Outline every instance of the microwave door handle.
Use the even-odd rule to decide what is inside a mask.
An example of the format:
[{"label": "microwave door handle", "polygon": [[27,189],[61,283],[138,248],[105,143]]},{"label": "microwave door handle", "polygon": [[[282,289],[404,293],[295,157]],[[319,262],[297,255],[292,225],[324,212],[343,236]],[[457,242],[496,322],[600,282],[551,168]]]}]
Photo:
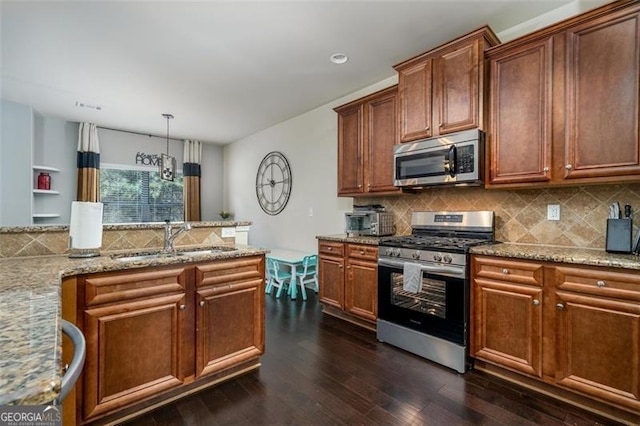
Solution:
[{"label": "microwave door handle", "polygon": [[[447,273],[453,275],[459,276],[464,278],[464,269],[451,268],[435,266],[421,265],[422,270],[427,272],[438,273]],[[405,268],[404,267],[404,262],[384,259],[378,259],[378,266],[383,266],[401,269]]]},{"label": "microwave door handle", "polygon": [[455,177],[456,173],[457,163],[457,149],[455,145],[451,145],[448,151],[448,157],[447,155],[448,163],[448,170],[449,174],[451,177]]}]

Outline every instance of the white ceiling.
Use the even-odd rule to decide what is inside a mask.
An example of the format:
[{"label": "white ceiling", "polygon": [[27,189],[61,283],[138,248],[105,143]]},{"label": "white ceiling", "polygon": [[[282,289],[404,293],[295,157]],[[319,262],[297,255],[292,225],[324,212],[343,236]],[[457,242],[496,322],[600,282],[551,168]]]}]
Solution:
[{"label": "white ceiling", "polygon": [[[171,113],[175,116],[170,125],[170,137],[198,139],[221,144],[229,143],[394,75],[393,65],[486,24],[497,33],[541,14],[572,2],[568,0],[534,0],[326,1],[251,2],[241,1],[44,1],[2,1],[0,5],[1,29],[2,98],[33,106],[41,114],[76,121],[94,122],[101,126],[166,136],[166,122],[161,113]],[[346,53],[350,59],[344,66],[331,63],[328,58],[335,52]],[[76,102],[102,107],[98,110],[77,107]],[[604,3],[596,0],[578,0],[582,2]]]}]

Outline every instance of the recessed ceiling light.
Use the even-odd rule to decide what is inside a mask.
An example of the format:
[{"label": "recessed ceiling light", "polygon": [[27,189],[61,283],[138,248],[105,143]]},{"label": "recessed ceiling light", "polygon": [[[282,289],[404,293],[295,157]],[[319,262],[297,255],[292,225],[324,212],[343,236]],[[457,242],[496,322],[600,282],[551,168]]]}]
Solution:
[{"label": "recessed ceiling light", "polygon": [[347,62],[349,58],[346,54],[340,53],[334,53],[330,58],[331,62],[335,63],[336,64],[343,64]]}]

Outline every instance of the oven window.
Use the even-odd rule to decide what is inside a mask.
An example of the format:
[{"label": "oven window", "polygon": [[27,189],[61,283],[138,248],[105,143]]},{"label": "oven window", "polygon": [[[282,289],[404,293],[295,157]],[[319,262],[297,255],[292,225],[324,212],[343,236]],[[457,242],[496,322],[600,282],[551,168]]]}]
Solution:
[{"label": "oven window", "polygon": [[420,292],[416,293],[403,290],[403,273],[391,273],[392,286],[391,291],[391,304],[399,307],[446,319],[446,281],[438,280],[422,277],[422,288]]}]

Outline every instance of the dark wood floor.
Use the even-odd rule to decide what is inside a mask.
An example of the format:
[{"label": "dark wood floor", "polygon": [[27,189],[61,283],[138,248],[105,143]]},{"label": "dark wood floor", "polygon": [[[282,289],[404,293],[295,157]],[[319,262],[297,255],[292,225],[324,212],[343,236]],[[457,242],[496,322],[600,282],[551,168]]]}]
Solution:
[{"label": "dark wood floor", "polygon": [[148,425],[373,425],[563,425],[611,425],[616,423],[547,397],[499,380],[473,370],[463,375],[378,341],[373,333],[323,314],[315,296],[311,293],[307,302],[276,299],[267,295],[266,310],[266,354],[261,358],[262,366],[258,370],[175,402],[128,422],[129,426]]}]

